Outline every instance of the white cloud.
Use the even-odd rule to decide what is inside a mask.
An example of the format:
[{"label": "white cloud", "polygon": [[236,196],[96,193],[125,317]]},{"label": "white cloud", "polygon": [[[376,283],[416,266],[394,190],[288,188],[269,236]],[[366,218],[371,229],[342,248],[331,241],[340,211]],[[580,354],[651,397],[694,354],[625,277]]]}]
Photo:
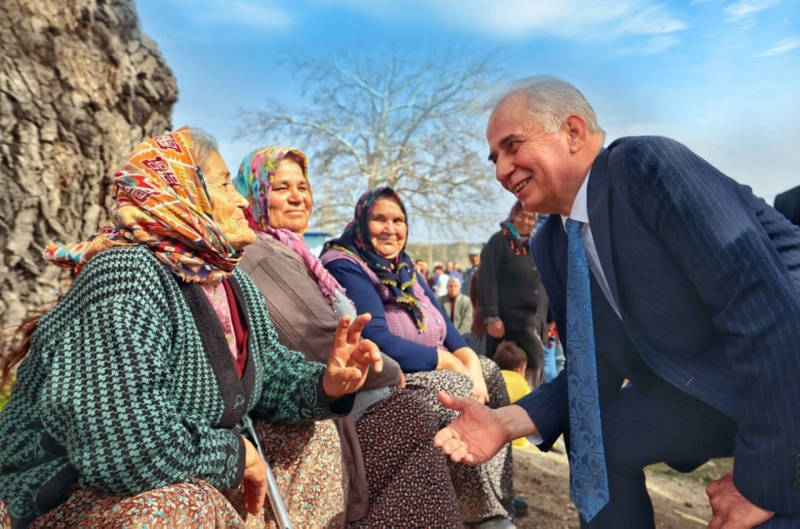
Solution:
[{"label": "white cloud", "polygon": [[267,29],[274,29],[286,27],[292,23],[292,19],[287,10],[282,9],[273,2],[257,0],[172,0],[187,6],[187,13],[197,22],[205,25],[228,24],[236,24]]},{"label": "white cloud", "polygon": [[785,53],[795,49],[800,48],[800,36],[795,36],[780,41],[774,46],[768,50],[756,55],[756,57],[765,57]]},{"label": "white cloud", "polygon": [[621,33],[626,33],[642,35],[658,35],[671,33],[682,30],[686,28],[685,24],[667,13],[666,9],[663,6],[655,5],[643,6],[632,9],[630,14],[620,20],[618,28]]},{"label": "white cloud", "polygon": [[669,12],[663,5],[650,0],[561,0],[557,2],[544,0],[496,0],[490,3],[483,0],[440,0],[433,2],[422,0],[409,0],[403,3],[392,0],[316,0],[323,3],[346,5],[377,16],[417,18],[430,15],[443,23],[506,38],[547,35],[591,40],[600,37],[617,37],[621,35],[654,35],[670,33],[684,29],[685,24]]},{"label": "white cloud", "polygon": [[680,43],[680,39],[667,35],[665,36],[657,36],[652,38],[648,44],[643,49],[641,53],[643,55],[651,55],[659,53],[671,47]]},{"label": "white cloud", "polygon": [[726,22],[738,22],[751,16],[778,3],[779,0],[739,0],[727,6],[724,10],[727,16],[725,17]]}]

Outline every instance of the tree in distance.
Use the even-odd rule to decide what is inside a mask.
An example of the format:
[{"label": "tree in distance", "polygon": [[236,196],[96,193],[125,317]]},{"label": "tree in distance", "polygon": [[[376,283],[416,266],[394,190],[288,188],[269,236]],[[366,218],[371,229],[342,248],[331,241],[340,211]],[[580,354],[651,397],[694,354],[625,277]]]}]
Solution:
[{"label": "tree in distance", "polygon": [[406,204],[413,225],[423,222],[451,235],[486,220],[486,206],[495,195],[496,186],[492,186],[493,168],[487,161],[481,108],[494,90],[502,71],[488,55],[478,56],[464,52],[437,52],[421,58],[398,52],[389,55],[366,52],[360,55],[293,61],[289,64],[309,103],[302,108],[288,108],[279,102],[269,100],[263,110],[246,112],[239,135],[302,148],[310,158],[310,176],[315,198],[314,227],[337,234],[352,217],[354,204],[360,194],[379,185],[389,185],[399,192]]}]

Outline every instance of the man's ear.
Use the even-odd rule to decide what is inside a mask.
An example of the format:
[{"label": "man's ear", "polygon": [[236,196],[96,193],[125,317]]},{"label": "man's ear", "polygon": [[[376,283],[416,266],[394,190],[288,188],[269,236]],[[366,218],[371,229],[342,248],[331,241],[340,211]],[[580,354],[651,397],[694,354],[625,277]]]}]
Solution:
[{"label": "man's ear", "polygon": [[568,135],[568,141],[570,149],[570,152],[574,154],[580,151],[586,144],[588,130],[587,128],[586,121],[580,116],[572,114],[567,118],[564,124],[564,130]]}]

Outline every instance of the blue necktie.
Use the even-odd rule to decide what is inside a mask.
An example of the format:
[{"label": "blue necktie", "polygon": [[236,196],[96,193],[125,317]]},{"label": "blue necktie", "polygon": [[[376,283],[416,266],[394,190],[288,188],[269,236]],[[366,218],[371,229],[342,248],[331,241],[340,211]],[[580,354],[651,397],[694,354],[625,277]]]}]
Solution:
[{"label": "blue necktie", "polygon": [[567,323],[567,342],[569,354],[567,365],[570,429],[570,492],[574,503],[586,522],[591,521],[609,501],[609,492],[602,435],[590,285],[590,271],[584,242],[581,236],[583,223],[569,218],[566,222],[568,238]]}]

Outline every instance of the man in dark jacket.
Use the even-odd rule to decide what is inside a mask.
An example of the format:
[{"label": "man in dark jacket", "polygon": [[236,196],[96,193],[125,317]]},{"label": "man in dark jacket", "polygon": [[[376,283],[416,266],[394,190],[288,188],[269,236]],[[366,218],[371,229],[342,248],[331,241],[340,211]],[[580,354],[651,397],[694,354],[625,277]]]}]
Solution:
[{"label": "man in dark jacket", "polygon": [[513,438],[528,434],[546,451],[563,431],[570,436],[571,494],[585,528],[654,528],[653,509],[646,489],[643,466],[666,461],[679,470],[690,470],[710,458],[734,455],[736,471],[709,485],[708,492],[714,517],[708,528],[737,527],[800,528],[800,239],[800,231],[761,199],[677,142],[659,137],[621,138],[603,149],[604,133],[591,106],[574,86],[551,77],[529,78],[499,101],[489,121],[487,135],[499,182],[530,210],[552,214],[533,242],[534,255],[566,348],[567,367],[558,377],[511,406],[492,411],[463,399],[443,396],[443,403],[464,412],[453,424],[437,433],[436,441],[452,459],[476,463]]}]

